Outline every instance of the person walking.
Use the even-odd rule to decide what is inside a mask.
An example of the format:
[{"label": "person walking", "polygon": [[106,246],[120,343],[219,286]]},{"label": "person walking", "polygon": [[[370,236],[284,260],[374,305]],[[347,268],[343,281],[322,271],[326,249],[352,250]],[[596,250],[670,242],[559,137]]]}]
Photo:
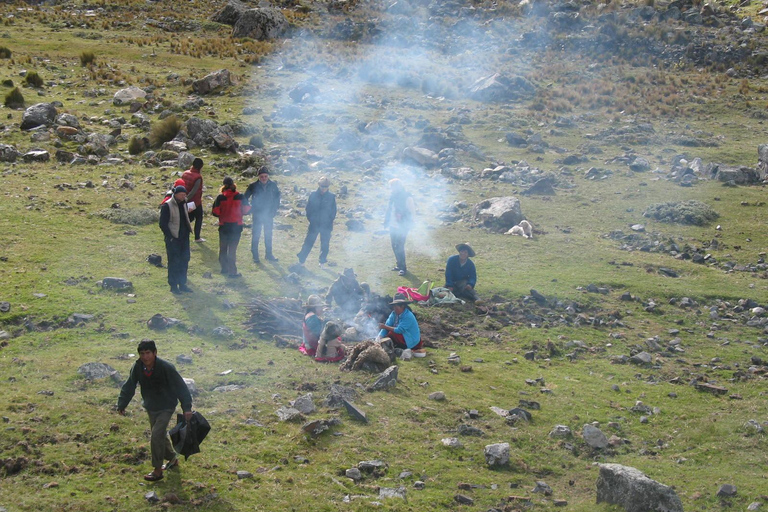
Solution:
[{"label": "person walking", "polygon": [[389,181],[389,184],[391,193],[384,221],[385,226],[389,228],[390,234],[391,246],[396,259],[396,264],[392,270],[397,271],[400,276],[404,276],[407,272],[405,246],[407,235],[413,225],[415,213],[415,209],[413,197],[404,188],[401,181],[396,178]]},{"label": "person walking", "polygon": [[280,192],[276,183],[270,179],[270,171],[265,165],[258,170],[258,180],[248,186],[244,194],[246,202],[250,205],[252,217],[252,233],[251,250],[254,263],[260,263],[258,247],[262,229],[264,233],[265,257],[267,261],[275,262],[279,260],[274,256],[272,247],[273,237],[273,220],[277,213],[280,203]]},{"label": "person walking", "polygon": [[215,201],[212,210],[212,215],[219,219],[219,262],[221,266],[221,273],[231,277],[242,277],[237,270],[236,253],[243,229],[243,216],[248,214],[251,208],[242,194],[238,192],[232,177],[225,177],[220,192]]},{"label": "person walking", "polygon": [[181,292],[193,292],[187,285],[187,276],[190,257],[190,249],[189,236],[192,230],[188,214],[187,197],[187,189],[183,186],[175,186],[173,197],[161,205],[160,212],[159,226],[164,235],[168,264],[168,282],[172,293],[177,294]]},{"label": "person walking", "polygon": [[309,222],[308,230],[300,252],[297,255],[300,265],[304,264],[319,234],[321,241],[321,246],[319,258],[319,262],[321,269],[325,268],[330,245],[330,241],[337,210],[335,195],[329,191],[330,180],[324,176],[318,181],[318,189],[310,194],[306,207],[306,216]]},{"label": "person walking", "polygon": [[476,253],[468,243],[461,243],[454,246],[459,253],[449,257],[445,267],[445,287],[452,291],[456,297],[466,299],[472,302],[478,300],[478,296],[474,289],[477,281],[477,275],[475,266],[470,257],[475,257]]},{"label": "person walking", "polygon": [[195,242],[205,242],[205,239],[201,237],[201,233],[203,217],[202,201],[203,185],[203,179],[201,173],[203,166],[203,160],[200,158],[195,158],[192,163],[191,167],[180,176],[184,180],[185,188],[187,189],[189,201],[194,203],[195,207],[191,214],[194,221],[194,230]]},{"label": "person walking", "polygon": [[147,412],[151,429],[151,458],[153,471],[143,477],[148,481],[157,481],[163,479],[164,471],[176,467],[179,463],[178,455],[174,450],[167,433],[169,423],[175,411],[178,402],[180,401],[185,420],[189,422],[193,415],[191,394],[186,384],[174,366],[170,363],[157,357],[157,350],[155,342],[151,340],[142,340],[137,347],[139,358],[132,367],[128,378],[121,388],[116,408],[118,413],[124,416],[127,407],[133,398],[137,384],[141,387],[142,404]]}]

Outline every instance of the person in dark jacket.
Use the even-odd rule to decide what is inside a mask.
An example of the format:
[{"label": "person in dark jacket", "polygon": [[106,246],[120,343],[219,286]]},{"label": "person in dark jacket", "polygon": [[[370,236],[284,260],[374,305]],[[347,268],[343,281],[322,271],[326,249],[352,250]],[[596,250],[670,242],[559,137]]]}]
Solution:
[{"label": "person in dark jacket", "polygon": [[330,240],[337,211],[335,195],[329,192],[330,180],[324,176],[318,181],[318,189],[310,194],[306,208],[306,216],[309,222],[308,231],[300,251],[297,255],[300,265],[304,264],[319,234],[321,241],[321,248],[319,258],[320,267],[325,268],[330,245]]},{"label": "person in dark jacket", "polygon": [[395,267],[391,270],[398,271],[400,276],[404,276],[407,272],[405,246],[407,235],[413,225],[415,210],[413,197],[404,188],[401,181],[396,178],[389,181],[391,193],[384,223],[390,230],[391,247],[396,258],[396,262]]},{"label": "person in dark jacket", "polygon": [[260,262],[258,249],[262,228],[264,232],[265,260],[274,262],[279,260],[274,256],[272,248],[273,234],[273,220],[277,213],[280,203],[280,192],[276,183],[269,178],[270,172],[266,166],[262,166],[258,172],[258,180],[248,186],[245,192],[245,201],[250,204],[252,219],[252,231],[251,252],[255,263]]},{"label": "person in dark jacket", "polygon": [[[164,470],[171,469],[179,464],[178,457],[172,446],[167,433],[168,425],[175,411],[178,402],[180,401],[185,420],[189,421],[193,414],[191,394],[185,382],[172,364],[157,357],[157,350],[154,340],[142,340],[138,346],[139,359],[133,365],[128,378],[121,388],[116,408],[118,413],[123,416],[135,393],[136,386],[140,385],[143,405],[148,414],[151,428],[151,457],[154,470],[143,478],[148,481],[157,481],[162,479]],[[164,459],[169,462],[163,464]]]},{"label": "person in dark jacket", "polygon": [[174,197],[161,205],[160,213],[159,226],[164,235],[168,264],[168,282],[172,293],[177,294],[181,292],[193,292],[187,285],[187,276],[190,257],[190,249],[189,236],[192,230],[188,214],[187,198],[187,189],[183,186],[176,186],[174,190]]},{"label": "person in dark jacket", "polygon": [[213,205],[212,214],[219,219],[219,262],[221,266],[221,273],[233,277],[241,277],[237,270],[236,257],[237,248],[240,240],[243,228],[243,216],[248,214],[251,208],[242,194],[238,192],[232,177],[224,177],[222,188]]},{"label": "person in dark jacket", "polygon": [[459,253],[448,258],[445,270],[445,287],[452,291],[456,297],[463,298],[473,302],[479,298],[474,290],[477,280],[476,268],[470,257],[474,257],[476,253],[468,243],[462,243],[454,246]]},{"label": "person in dark jacket", "polygon": [[194,221],[194,228],[195,242],[205,242],[205,239],[201,238],[201,231],[203,219],[202,201],[203,185],[203,179],[201,173],[203,166],[203,160],[200,158],[195,158],[192,163],[191,167],[180,176],[184,181],[184,185],[188,192],[189,201],[194,203],[195,207],[192,211],[192,218]]}]

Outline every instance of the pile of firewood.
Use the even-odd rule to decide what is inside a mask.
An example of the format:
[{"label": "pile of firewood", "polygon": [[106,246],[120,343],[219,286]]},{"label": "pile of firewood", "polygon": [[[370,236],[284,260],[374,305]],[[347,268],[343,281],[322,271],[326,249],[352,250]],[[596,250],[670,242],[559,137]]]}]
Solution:
[{"label": "pile of firewood", "polygon": [[263,337],[271,337],[276,335],[293,336],[301,336],[304,311],[302,307],[302,301],[298,299],[284,298],[263,299],[255,298],[245,306],[249,313],[249,319],[245,324],[248,330]]}]

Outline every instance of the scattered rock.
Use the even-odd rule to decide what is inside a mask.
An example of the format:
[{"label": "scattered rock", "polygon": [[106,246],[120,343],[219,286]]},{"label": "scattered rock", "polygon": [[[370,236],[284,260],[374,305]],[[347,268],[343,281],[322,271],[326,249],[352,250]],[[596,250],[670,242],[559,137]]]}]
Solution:
[{"label": "scattered rock", "polygon": [[110,277],[106,277],[101,280],[101,284],[102,288],[107,289],[122,290],[131,289],[133,286],[131,281],[122,278]]},{"label": "scattered rock", "polygon": [[510,447],[509,443],[498,443],[496,444],[486,445],[484,452],[486,462],[491,468],[504,466],[508,465],[510,456]]},{"label": "scattered rock", "polygon": [[342,402],[348,413],[354,419],[363,423],[367,423],[368,421],[366,413],[348,401],[342,398]]},{"label": "scattered rock", "polygon": [[650,511],[683,512],[682,502],[673,489],[649,478],[637,469],[617,464],[599,464],[600,470],[597,482],[597,503],[607,503],[622,506],[628,512],[645,512]]},{"label": "scattered rock", "polygon": [[602,449],[608,446],[608,439],[600,429],[590,424],[585,424],[583,428],[582,435],[587,445],[596,449]]},{"label": "scattered rock", "polygon": [[737,489],[735,485],[729,484],[722,484],[715,495],[721,497],[732,497],[737,495]]},{"label": "scattered rock", "polygon": [[387,389],[396,386],[398,375],[398,366],[394,365],[388,368],[378,376],[375,382],[365,389],[370,392]]}]

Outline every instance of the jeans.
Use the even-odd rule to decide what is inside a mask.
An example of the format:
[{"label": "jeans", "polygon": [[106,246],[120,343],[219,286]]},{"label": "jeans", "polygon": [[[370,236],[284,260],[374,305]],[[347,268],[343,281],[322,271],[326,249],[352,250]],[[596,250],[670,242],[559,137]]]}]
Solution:
[{"label": "jeans", "polygon": [[176,455],[168,435],[168,425],[176,409],[169,409],[171,410],[147,411],[149,418],[151,429],[151,458],[153,468],[157,469],[161,468],[165,460],[172,460]]},{"label": "jeans", "polygon": [[402,230],[390,229],[391,246],[396,259],[396,265],[398,269],[405,271],[407,270],[406,263],[405,242],[406,244],[407,231]]},{"label": "jeans", "polygon": [[303,264],[311,251],[318,235],[320,235],[321,243],[321,248],[319,257],[319,261],[322,265],[327,262],[327,257],[329,250],[332,229],[321,229],[314,227],[310,224],[300,252],[297,254],[299,261]]},{"label": "jeans", "polygon": [[252,220],[252,233],[251,250],[254,261],[259,260],[259,254],[258,249],[262,228],[264,232],[265,258],[269,259],[273,257],[272,247],[273,235],[273,218],[269,215],[253,215]]}]

